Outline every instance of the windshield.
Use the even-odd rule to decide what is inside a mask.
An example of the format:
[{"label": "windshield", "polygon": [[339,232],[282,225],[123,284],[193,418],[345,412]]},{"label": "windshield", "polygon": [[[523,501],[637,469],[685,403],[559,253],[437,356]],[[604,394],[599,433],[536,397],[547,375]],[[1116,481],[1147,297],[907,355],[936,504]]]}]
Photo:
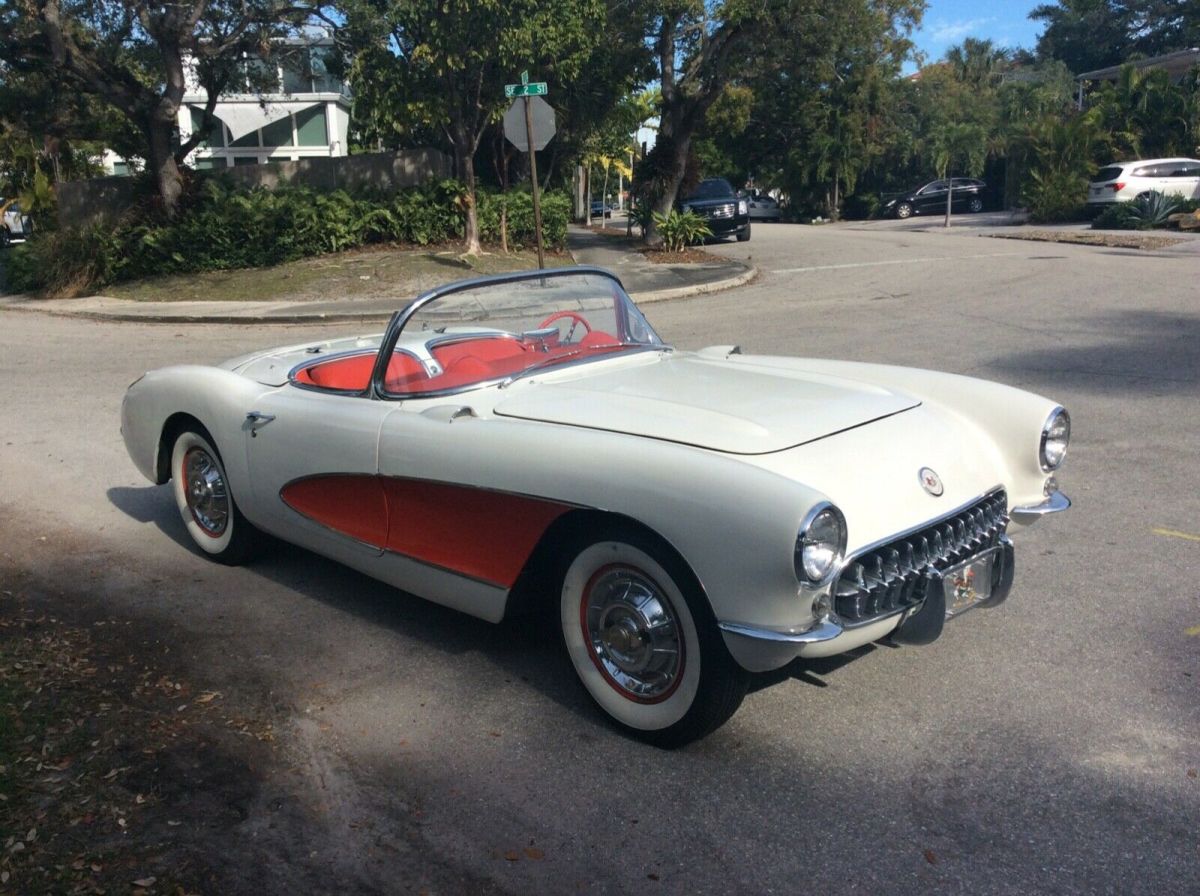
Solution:
[{"label": "windshield", "polygon": [[665,345],[615,279],[596,272],[553,272],[531,273],[518,279],[502,278],[454,287],[419,306],[403,324],[391,353],[383,387],[387,394],[444,393],[491,383],[510,381],[535,371]]},{"label": "windshield", "polygon": [[732,187],[725,179],[702,180],[687,198],[694,199],[730,198],[735,195]]}]

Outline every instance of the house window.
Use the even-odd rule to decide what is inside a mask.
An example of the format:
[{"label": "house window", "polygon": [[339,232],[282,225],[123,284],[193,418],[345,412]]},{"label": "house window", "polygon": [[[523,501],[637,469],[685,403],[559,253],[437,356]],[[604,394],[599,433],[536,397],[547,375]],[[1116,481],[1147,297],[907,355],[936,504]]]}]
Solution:
[{"label": "house window", "polygon": [[209,170],[217,168],[217,160],[211,157],[204,157],[202,158],[195,158],[193,162],[193,167],[197,170]]},{"label": "house window", "polygon": [[228,143],[229,147],[239,148],[246,147],[260,147],[259,136],[259,131],[256,130],[246,134],[239,138]]},{"label": "house window", "polygon": [[293,133],[292,116],[288,115],[284,118],[267,125],[261,129],[262,137],[262,146],[267,147],[289,147],[293,145]]},{"label": "house window", "polygon": [[296,113],[297,145],[302,146],[324,146],[329,144],[327,129],[325,107],[322,105]]},{"label": "house window", "polygon": [[239,157],[235,156],[233,160],[234,167],[254,165],[260,164],[258,157]]},{"label": "house window", "polygon": [[130,168],[127,162],[113,162],[113,176],[126,176],[130,174]]},{"label": "house window", "polygon": [[[219,148],[225,146],[223,123],[214,117],[210,132],[201,140],[200,147],[215,147]],[[203,113],[196,109],[189,106],[191,121],[191,129],[192,133],[202,132],[203,126]]]}]

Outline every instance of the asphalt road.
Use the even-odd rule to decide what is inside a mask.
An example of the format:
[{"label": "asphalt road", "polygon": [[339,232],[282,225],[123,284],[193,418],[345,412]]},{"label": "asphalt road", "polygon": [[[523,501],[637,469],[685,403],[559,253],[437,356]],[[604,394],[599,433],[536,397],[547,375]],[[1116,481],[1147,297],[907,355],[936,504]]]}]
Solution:
[{"label": "asphalt road", "polygon": [[739,342],[746,350],[847,358],[924,366],[995,379],[1052,396],[1072,411],[1075,441],[1060,480],[1076,507],[1019,536],[1017,584],[1006,605],[958,619],[928,648],[876,648],[761,685],[723,730],[679,752],[660,752],[620,737],[594,713],[543,630],[480,623],[402,594],[298,550],[283,549],[245,569],[228,569],[203,561],[188,545],[167,491],[144,483],[127,459],[116,427],[121,391],[143,370],[168,363],[215,360],[316,332],[303,327],[111,324],[0,312],[0,526],[4,553],[68,594],[143,621],[208,686],[270,702],[287,722],[278,733],[298,787],[310,789],[320,818],[282,831],[269,822],[264,793],[230,840],[255,843],[270,874],[255,883],[258,893],[291,892],[309,871],[334,869],[348,891],[566,893],[1196,893],[1200,882],[1200,758],[1200,290],[1200,255],[1127,252],[868,225],[813,227],[755,224],[753,240],[712,250],[751,260],[763,273],[754,284],[714,296],[653,305],[648,315],[666,338],[683,347]]}]

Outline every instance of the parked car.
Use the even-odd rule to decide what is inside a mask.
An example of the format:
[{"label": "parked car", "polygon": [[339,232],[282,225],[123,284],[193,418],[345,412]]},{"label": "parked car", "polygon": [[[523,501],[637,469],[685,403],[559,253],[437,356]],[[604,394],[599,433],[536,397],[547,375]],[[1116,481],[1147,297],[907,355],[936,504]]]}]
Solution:
[{"label": "parked car", "polygon": [[0,217],[0,245],[6,245],[14,239],[26,239],[32,234],[33,226],[30,217],[22,212],[20,205],[15,200],[7,201],[0,197],[0,209],[2,213]]},{"label": "parked car", "polygon": [[776,221],[781,220],[781,207],[777,200],[766,193],[752,192],[747,196],[749,218],[753,220]]},{"label": "parked car", "polygon": [[1200,160],[1185,158],[1168,158],[1113,163],[1100,169],[1089,184],[1087,203],[1090,207],[1097,208],[1119,202],[1130,201],[1153,191],[1183,199],[1200,199]]},{"label": "parked car", "polygon": [[749,241],[751,233],[751,227],[747,200],[739,197],[728,181],[722,178],[714,178],[701,181],[692,192],[681,201],[680,205],[683,210],[690,210],[703,217],[713,235],[721,237],[735,235],[738,241]]},{"label": "parked car", "polygon": [[599,217],[610,218],[611,216],[613,207],[611,203],[607,203],[602,200],[592,200],[591,205],[591,217]]},{"label": "parked car", "polygon": [[972,178],[956,178],[936,180],[897,196],[886,202],[883,208],[884,214],[902,219],[921,214],[945,214],[948,190],[952,190],[951,201],[952,211],[978,213],[984,209],[988,187],[985,181]]},{"label": "parked car", "polygon": [[739,707],[753,674],[781,668],[798,657],[827,657],[886,637],[921,645],[937,639],[947,619],[1004,602],[1014,581],[1014,532],[1070,505],[1055,481],[1069,443],[1070,417],[1054,401],[994,383],[928,371],[853,362],[747,355],[730,344],[680,352],[662,341],[613,275],[596,268],[573,267],[497,276],[438,287],[397,310],[382,335],[306,342],[238,357],[216,366],[183,365],[147,372],[129,387],[121,408],[121,431],[133,464],[153,483],[168,484],[184,528],[198,550],[220,563],[240,563],[258,549],[263,531],[324,555],[404,590],[495,623],[522,609],[553,619],[575,672],[593,701],[623,730],[660,746],[678,746],[717,728]]}]

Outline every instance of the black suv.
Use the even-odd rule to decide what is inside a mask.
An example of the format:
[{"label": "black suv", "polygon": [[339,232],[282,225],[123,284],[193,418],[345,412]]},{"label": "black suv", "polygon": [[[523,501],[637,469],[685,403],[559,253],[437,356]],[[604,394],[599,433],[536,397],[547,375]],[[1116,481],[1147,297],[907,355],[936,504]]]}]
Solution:
[{"label": "black suv", "polygon": [[751,228],[747,200],[739,197],[728,181],[722,178],[714,178],[701,181],[692,193],[683,199],[680,204],[683,211],[690,210],[703,217],[714,236],[726,236],[735,233],[738,241],[750,240]]}]

